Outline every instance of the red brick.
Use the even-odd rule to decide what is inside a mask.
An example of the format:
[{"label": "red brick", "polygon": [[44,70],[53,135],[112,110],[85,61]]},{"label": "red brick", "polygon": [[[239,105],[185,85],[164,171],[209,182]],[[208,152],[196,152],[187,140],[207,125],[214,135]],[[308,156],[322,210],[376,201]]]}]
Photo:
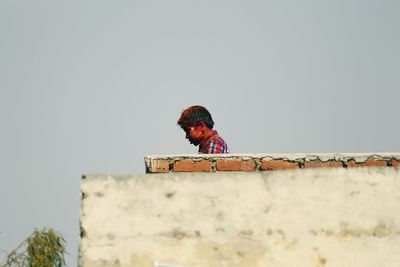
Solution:
[{"label": "red brick", "polygon": [[292,162],[281,160],[263,160],[261,163],[261,170],[277,170],[290,169],[294,169],[299,168],[299,166],[297,162]]},{"label": "red brick", "polygon": [[252,160],[217,160],[216,165],[217,171],[254,171],[256,166],[255,162]]},{"label": "red brick", "polygon": [[400,167],[400,161],[394,160],[392,162],[392,167],[398,167],[396,168]]},{"label": "red brick", "polygon": [[347,167],[385,167],[387,166],[387,162],[383,160],[379,160],[369,159],[364,162],[357,163],[353,160],[351,160],[347,163]]},{"label": "red brick", "polygon": [[316,160],[315,161],[305,162],[304,167],[305,168],[339,168],[343,167],[343,163],[339,161],[332,160],[328,161],[324,161]]},{"label": "red brick", "polygon": [[169,160],[165,160],[157,159],[152,162],[153,164],[152,168],[152,172],[159,173],[164,173],[169,172]]},{"label": "red brick", "polygon": [[180,160],[174,163],[173,170],[175,172],[211,172],[212,170],[211,161],[205,160],[195,161],[187,159],[188,160]]}]

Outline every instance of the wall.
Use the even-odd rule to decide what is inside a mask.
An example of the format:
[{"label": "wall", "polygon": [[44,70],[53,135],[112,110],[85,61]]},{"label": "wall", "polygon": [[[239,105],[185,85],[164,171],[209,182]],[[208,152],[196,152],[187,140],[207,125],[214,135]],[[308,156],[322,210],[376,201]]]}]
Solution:
[{"label": "wall", "polygon": [[244,171],[248,172],[257,171],[264,171],[290,169],[317,168],[342,168],[365,167],[399,167],[400,159],[400,153],[338,153],[334,154],[330,153],[318,153],[310,154],[299,153],[295,154],[231,154],[209,155],[202,154],[196,155],[171,155],[149,156],[145,157],[146,173],[188,172],[209,172],[232,171]]},{"label": "wall", "polygon": [[[168,173],[137,175],[86,175],[82,181],[80,267],[116,266],[144,267],[159,266],[202,267],[237,266],[253,267],[312,266],[397,266],[400,261],[400,218],[399,210],[400,196],[400,169],[391,167],[353,168],[316,168],[273,171],[231,172],[218,171],[201,173],[173,172],[173,165],[183,156],[169,156]],[[205,156],[215,163],[216,157]],[[391,159],[399,158],[395,155],[390,155]]]}]

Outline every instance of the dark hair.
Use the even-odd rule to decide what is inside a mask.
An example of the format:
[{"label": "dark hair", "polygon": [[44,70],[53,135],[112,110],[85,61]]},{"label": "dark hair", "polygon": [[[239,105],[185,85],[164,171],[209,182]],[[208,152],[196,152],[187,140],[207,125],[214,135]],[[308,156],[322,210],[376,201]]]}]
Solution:
[{"label": "dark hair", "polygon": [[205,107],[197,105],[186,108],[187,109],[183,110],[183,111],[177,123],[179,124],[182,129],[185,129],[192,126],[196,126],[202,122],[209,128],[212,129],[214,124],[214,122],[210,113]]}]

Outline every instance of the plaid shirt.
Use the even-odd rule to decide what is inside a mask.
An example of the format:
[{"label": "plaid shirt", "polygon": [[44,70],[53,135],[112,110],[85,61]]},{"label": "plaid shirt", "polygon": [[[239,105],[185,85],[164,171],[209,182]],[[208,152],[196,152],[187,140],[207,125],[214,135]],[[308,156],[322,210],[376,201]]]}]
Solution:
[{"label": "plaid shirt", "polygon": [[217,131],[213,130],[213,135],[209,138],[200,143],[199,148],[199,154],[218,154],[229,153],[228,147],[224,140],[219,136]]}]

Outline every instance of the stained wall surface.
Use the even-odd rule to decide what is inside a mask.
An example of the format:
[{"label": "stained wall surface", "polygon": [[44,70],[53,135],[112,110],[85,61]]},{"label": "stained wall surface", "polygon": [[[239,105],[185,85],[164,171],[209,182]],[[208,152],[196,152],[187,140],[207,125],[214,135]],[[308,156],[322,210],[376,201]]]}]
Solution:
[{"label": "stained wall surface", "polygon": [[400,168],[374,168],[340,168],[302,169],[262,172],[168,173],[137,175],[86,175],[82,181],[80,267],[141,267],[164,266],[197,267],[245,267],[324,266],[353,267],[400,266]]}]

